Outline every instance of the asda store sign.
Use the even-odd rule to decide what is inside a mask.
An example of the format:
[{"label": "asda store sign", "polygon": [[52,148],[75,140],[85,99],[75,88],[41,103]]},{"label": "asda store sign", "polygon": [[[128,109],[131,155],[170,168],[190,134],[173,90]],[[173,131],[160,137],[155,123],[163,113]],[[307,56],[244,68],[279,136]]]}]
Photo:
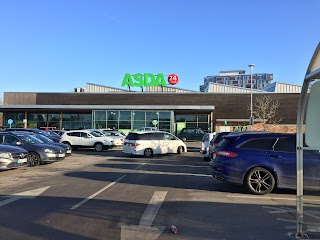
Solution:
[{"label": "asda store sign", "polygon": [[[143,74],[141,73],[137,73],[133,75],[128,73],[125,75],[121,85],[122,87],[126,86],[135,87],[159,86],[167,86],[167,85],[164,74],[160,73],[156,75],[155,75],[148,73]],[[178,76],[175,74],[171,74],[168,76],[168,80],[169,84],[174,85],[178,82]]]}]

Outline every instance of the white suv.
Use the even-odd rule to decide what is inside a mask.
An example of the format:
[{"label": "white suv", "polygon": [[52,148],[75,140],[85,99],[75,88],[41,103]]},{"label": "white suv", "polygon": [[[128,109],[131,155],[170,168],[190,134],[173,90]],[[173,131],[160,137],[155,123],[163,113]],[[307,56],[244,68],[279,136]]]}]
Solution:
[{"label": "white suv", "polygon": [[113,140],[110,141],[110,139],[106,137],[102,137],[97,133],[91,130],[71,130],[73,131],[68,131],[64,132],[60,139],[60,142],[69,145],[70,147],[77,148],[93,148],[97,151],[99,152],[104,150],[105,149],[107,150],[113,146]]},{"label": "white suv", "polygon": [[123,152],[134,155],[143,155],[149,157],[155,154],[177,153],[180,154],[184,152],[187,152],[187,148],[184,142],[178,138],[169,133],[161,131],[146,131],[144,132],[132,132],[128,134],[126,138],[124,143]]}]

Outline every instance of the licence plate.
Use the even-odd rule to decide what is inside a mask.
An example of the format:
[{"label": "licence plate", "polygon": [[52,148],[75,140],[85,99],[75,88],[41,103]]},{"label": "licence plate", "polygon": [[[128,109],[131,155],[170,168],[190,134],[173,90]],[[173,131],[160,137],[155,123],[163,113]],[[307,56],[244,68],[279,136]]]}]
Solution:
[{"label": "licence plate", "polygon": [[26,163],[27,161],[27,159],[18,159],[17,158],[16,163]]},{"label": "licence plate", "polygon": [[59,154],[58,157],[64,157],[66,155],[62,154]]}]

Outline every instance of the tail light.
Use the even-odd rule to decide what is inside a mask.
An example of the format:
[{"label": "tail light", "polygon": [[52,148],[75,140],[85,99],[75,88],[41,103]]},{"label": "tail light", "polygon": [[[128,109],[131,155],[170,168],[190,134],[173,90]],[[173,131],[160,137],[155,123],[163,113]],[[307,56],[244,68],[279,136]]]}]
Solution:
[{"label": "tail light", "polygon": [[213,142],[213,146],[217,146],[218,144],[218,142]]},{"label": "tail light", "polygon": [[132,143],[132,146],[139,146],[141,144],[137,143]]},{"label": "tail light", "polygon": [[239,156],[237,155],[239,154],[230,151],[224,150],[220,150],[222,151],[217,151],[216,154],[218,156],[228,157],[231,158]]}]

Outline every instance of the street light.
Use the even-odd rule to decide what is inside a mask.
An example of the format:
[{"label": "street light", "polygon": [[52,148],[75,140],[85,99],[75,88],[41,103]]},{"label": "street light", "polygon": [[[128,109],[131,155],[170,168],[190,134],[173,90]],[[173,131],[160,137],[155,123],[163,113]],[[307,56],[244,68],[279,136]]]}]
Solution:
[{"label": "street light", "polygon": [[250,131],[252,131],[253,119],[253,101],[252,96],[253,98],[252,93],[252,75],[253,67],[256,65],[252,64],[249,64],[248,66],[250,69],[250,84],[251,88],[250,95],[251,102],[250,103],[250,118],[249,122],[250,126]]}]

